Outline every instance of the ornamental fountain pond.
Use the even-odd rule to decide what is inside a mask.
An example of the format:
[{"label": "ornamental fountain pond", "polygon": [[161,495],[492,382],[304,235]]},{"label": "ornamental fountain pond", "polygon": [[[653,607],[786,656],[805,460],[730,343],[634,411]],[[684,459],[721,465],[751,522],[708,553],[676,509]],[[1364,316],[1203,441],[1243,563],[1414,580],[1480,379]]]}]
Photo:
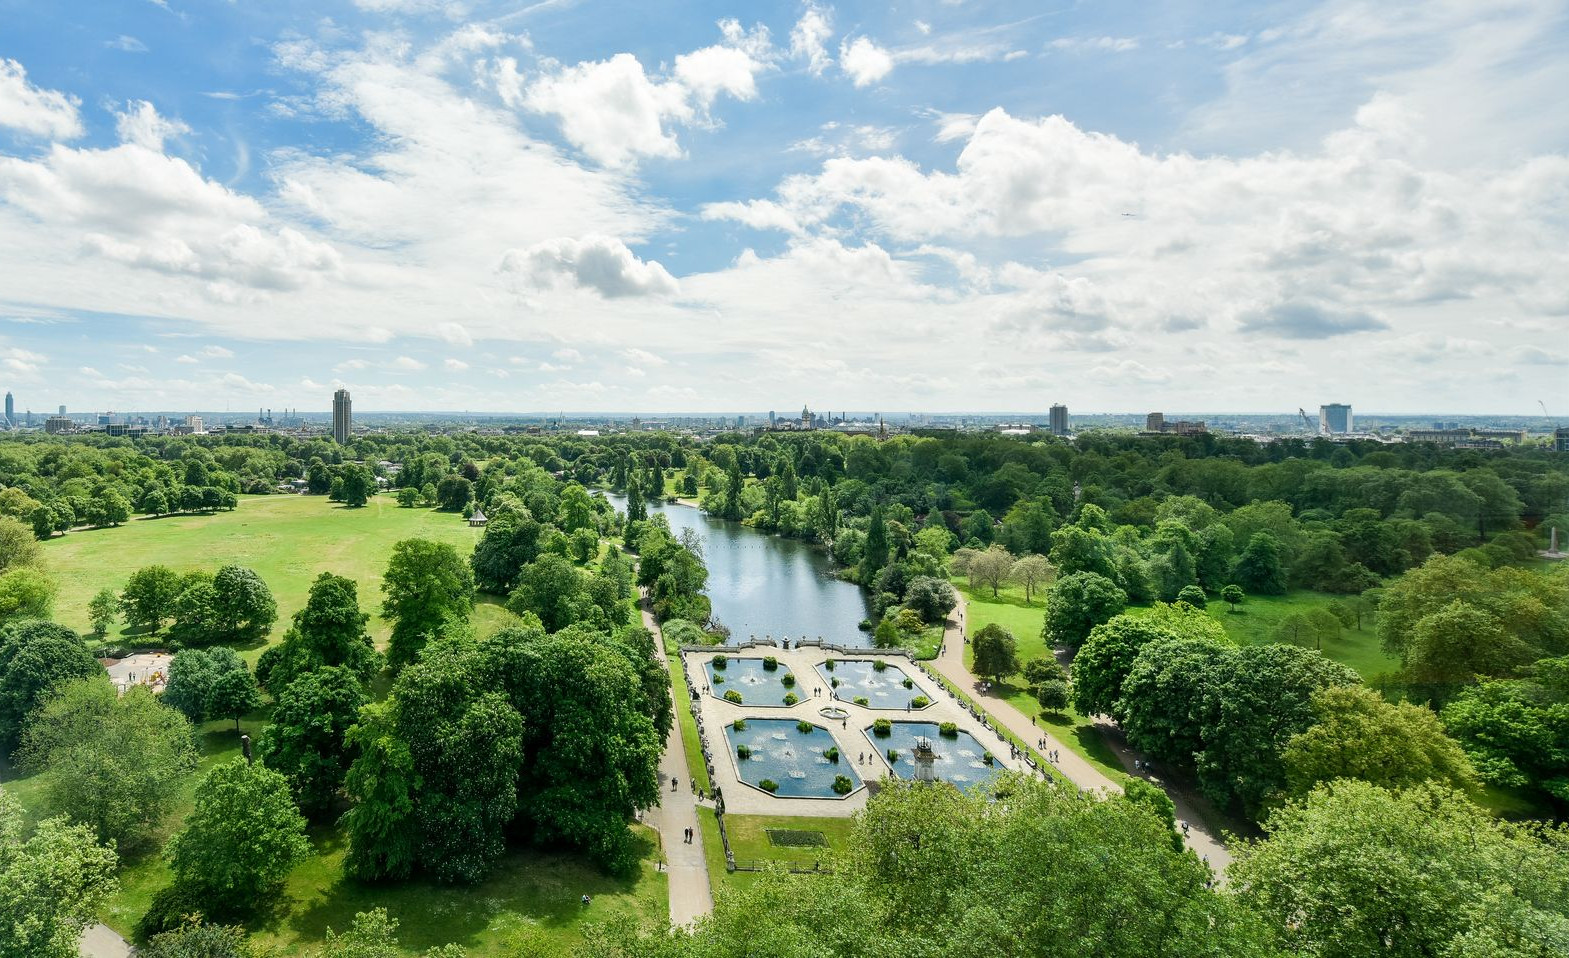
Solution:
[{"label": "ornamental fountain pond", "polygon": [[724,726],[725,738],[740,781],[780,797],[839,799],[861,787],[861,779],[852,761],[840,755],[831,733],[813,723],[791,719],[742,718]]},{"label": "ornamental fountain pond", "polygon": [[936,753],[931,768],[933,777],[967,791],[985,788],[1005,770],[974,736],[950,723],[880,720],[862,731],[876,753],[884,756],[894,773],[902,779],[917,779],[919,770],[915,755],[917,745],[926,741]]},{"label": "ornamental fountain pond", "polygon": [[788,707],[810,694],[798,688],[793,672],[772,656],[759,658],[716,655],[705,664],[709,690],[714,697],[749,706],[772,707]]},{"label": "ornamental fountain pond", "polygon": [[829,659],[816,665],[816,671],[836,699],[874,709],[921,709],[931,704],[927,692],[898,666],[883,660],[859,660]]}]

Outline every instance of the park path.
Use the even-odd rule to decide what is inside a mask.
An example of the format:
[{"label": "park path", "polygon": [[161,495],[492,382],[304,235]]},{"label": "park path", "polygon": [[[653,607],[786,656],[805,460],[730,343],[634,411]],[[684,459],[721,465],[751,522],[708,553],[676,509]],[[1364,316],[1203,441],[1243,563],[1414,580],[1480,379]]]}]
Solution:
[{"label": "park path", "polygon": [[[981,692],[981,682],[965,665],[966,600],[962,592],[956,591],[958,602],[950,618],[946,620],[941,654],[935,662],[939,671],[957,686],[968,691],[1001,724],[1029,744],[1045,739],[1044,752],[1057,750],[1059,760],[1053,766],[1068,780],[1081,789],[1121,792],[1121,787],[1054,736],[1036,726],[1033,720],[993,691]],[[1173,801],[1177,818],[1189,824],[1185,842],[1222,878],[1233,857],[1218,837],[1205,828],[1190,799],[1181,790],[1170,787],[1147,770],[1133,771],[1133,759],[1145,757],[1130,750],[1119,738],[1107,734],[1107,720],[1098,719],[1099,733],[1106,737],[1128,774],[1139,776],[1163,788]]]},{"label": "park path", "polygon": [[[713,911],[713,900],[701,830],[696,813],[696,803],[679,720],[680,710],[690,708],[690,704],[679,699],[676,686],[671,682],[671,696],[676,711],[661,760],[661,804],[648,815],[660,833],[667,873],[670,920],[673,925],[687,925]],[[652,631],[662,666],[668,664],[662,633],[650,611],[645,590],[640,606],[644,626]],[[694,839],[688,844],[683,834],[689,827]],[[673,779],[679,782],[679,788],[669,788]]]},{"label": "park path", "polygon": [[104,924],[94,924],[85,928],[79,941],[78,950],[81,958],[127,958],[133,953],[130,944],[121,936]]}]

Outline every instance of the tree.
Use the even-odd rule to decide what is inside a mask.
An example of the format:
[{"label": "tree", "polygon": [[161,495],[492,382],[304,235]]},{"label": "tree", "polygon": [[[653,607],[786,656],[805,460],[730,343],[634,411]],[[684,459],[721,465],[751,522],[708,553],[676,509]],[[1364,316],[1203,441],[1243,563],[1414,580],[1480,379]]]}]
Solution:
[{"label": "tree", "polygon": [[1508,788],[1528,789],[1556,803],[1559,809],[1569,808],[1569,657],[1538,660],[1531,668],[1531,677],[1517,680],[1485,680],[1462,691],[1442,709],[1442,721],[1451,734],[1459,740],[1484,780]]},{"label": "tree", "polygon": [[1267,920],[1288,952],[1336,958],[1423,958],[1434,955],[1560,955],[1569,944],[1569,840],[1563,829],[1541,829],[1504,823],[1452,791],[1428,783],[1395,793],[1364,782],[1342,781],[1326,785],[1272,813],[1266,824],[1268,839],[1243,845],[1229,874],[1243,904]]},{"label": "tree", "polygon": [[885,618],[879,621],[873,632],[873,646],[880,649],[888,649],[900,647],[902,638],[897,624],[893,619]]},{"label": "tree", "polygon": [[881,506],[873,506],[863,551],[861,578],[863,582],[867,582],[887,564],[889,555],[889,546],[886,521]]},{"label": "tree", "polygon": [[957,604],[958,598],[953,586],[945,580],[929,576],[918,576],[911,580],[906,590],[905,605],[918,613],[923,621],[929,624],[940,624]]},{"label": "tree", "polygon": [[1039,684],[1034,689],[1034,697],[1044,712],[1061,713],[1067,708],[1071,700],[1071,693],[1069,683],[1061,680],[1051,680]]},{"label": "tree", "polygon": [[331,809],[353,757],[344,745],[347,732],[356,720],[359,708],[368,701],[359,680],[350,670],[337,666],[324,666],[296,678],[279,695],[269,723],[258,741],[257,753],[261,760],[288,779],[292,793],[307,817],[320,817]]},{"label": "tree", "polygon": [[258,574],[251,569],[234,565],[225,565],[218,570],[212,579],[213,601],[212,610],[213,628],[234,642],[254,642],[265,636],[277,619],[277,606],[271,591]]},{"label": "tree", "polygon": [[375,477],[368,468],[362,465],[350,463],[341,467],[338,478],[341,482],[341,499],[349,509],[363,507],[374,492],[376,487]]},{"label": "tree", "polygon": [[86,650],[77,634],[66,627],[44,621],[30,620],[10,623],[0,630],[0,753],[8,752],[19,740],[26,719],[44,700],[56,684],[73,679],[101,677],[104,669]]},{"label": "tree", "polygon": [[[212,718],[213,692],[222,676],[238,672],[250,677],[244,662],[234,650],[226,647],[214,647],[205,649],[191,648],[178,651],[170,661],[162,700],[167,705],[179,711],[195,724]],[[237,690],[239,682],[232,683]]]},{"label": "tree", "polygon": [[416,538],[403,540],[394,545],[382,586],[384,596],[383,615],[394,622],[389,644],[388,662],[395,670],[412,661],[429,636],[438,633],[449,619],[466,622],[473,605],[474,585],[472,573],[451,545]]},{"label": "tree", "polygon": [[1207,599],[1203,589],[1195,585],[1190,585],[1182,588],[1175,597],[1176,601],[1185,602],[1197,609],[1204,609],[1207,605]]},{"label": "tree", "polygon": [[507,510],[492,516],[470,560],[478,587],[493,594],[504,595],[512,591],[523,568],[539,557],[542,526],[526,512]]},{"label": "tree", "polygon": [[1281,756],[1291,794],[1301,796],[1323,782],[1353,777],[1394,791],[1428,781],[1466,790],[1475,783],[1475,772],[1461,747],[1445,734],[1437,716],[1427,708],[1406,703],[1388,703],[1374,691],[1361,686],[1337,686],[1316,690],[1311,699],[1315,724],[1289,739]]},{"label": "tree", "polygon": [[1228,584],[1221,591],[1221,598],[1228,606],[1228,612],[1233,614],[1237,611],[1237,607],[1244,601],[1246,594],[1242,588],[1234,584]]},{"label": "tree", "polygon": [[1030,603],[1035,588],[1051,581],[1056,572],[1044,555],[1028,555],[1013,563],[1007,577],[1024,586],[1026,593],[1026,605]]},{"label": "tree", "polygon": [[184,584],[180,576],[166,565],[145,566],[132,573],[121,593],[121,606],[128,624],[155,632],[161,629],[164,621],[173,617],[176,603]]},{"label": "tree", "polygon": [[1268,595],[1284,595],[1287,590],[1287,578],[1278,541],[1269,532],[1258,532],[1253,534],[1233,567],[1232,579],[1249,593]]},{"label": "tree", "polygon": [[523,569],[518,585],[508,600],[507,608],[515,614],[535,613],[547,632],[556,632],[575,621],[578,602],[584,588],[584,575],[568,560],[557,555],[547,554],[541,556]]},{"label": "tree", "polygon": [[994,545],[970,559],[968,567],[968,576],[971,583],[992,588],[994,597],[998,594],[1000,587],[1008,582],[1014,567],[1012,556],[1001,545]]},{"label": "tree", "polygon": [[971,641],[974,657],[973,667],[977,673],[991,676],[999,685],[1004,677],[1019,672],[1020,665],[1017,654],[1017,644],[1013,635],[1000,625],[993,623],[973,634]]},{"label": "tree", "polygon": [[1180,607],[1157,605],[1150,615],[1123,613],[1092,629],[1087,640],[1079,648],[1072,662],[1072,688],[1076,707],[1084,715],[1113,715],[1122,693],[1122,687],[1140,651],[1154,641],[1196,639],[1229,644],[1226,634],[1212,619],[1200,613],[1180,611]]},{"label": "tree", "polygon": [[53,580],[37,568],[24,567],[12,569],[0,575],[0,624],[27,619],[43,619],[48,617],[52,611],[57,589]]},{"label": "tree", "polygon": [[20,751],[21,764],[30,770],[51,772],[45,779],[46,800],[50,808],[92,828],[99,841],[123,851],[143,841],[171,810],[185,776],[196,769],[197,755],[191,726],[180,714],[161,705],[146,686],[135,686],[122,697],[104,675],[59,684],[30,719]]},{"label": "tree", "polygon": [[1215,706],[1211,690],[1226,679],[1234,665],[1235,647],[1209,638],[1161,638],[1144,644],[1129,666],[1112,711],[1133,746],[1156,757],[1186,765],[1204,752],[1207,731],[1216,723]]},{"label": "tree", "polygon": [[1079,646],[1094,627],[1109,620],[1127,605],[1127,595],[1112,580],[1092,572],[1079,572],[1060,577],[1047,591],[1045,622],[1043,632],[1050,641],[1069,646]]},{"label": "tree", "polygon": [[262,703],[255,678],[247,669],[242,668],[224,672],[215,679],[209,691],[206,712],[210,718],[224,717],[234,719],[236,734],[241,731],[240,720],[242,716],[260,707]]},{"label": "tree", "polygon": [[267,958],[266,954],[251,943],[243,927],[227,925],[209,924],[191,918],[178,927],[152,936],[146,945],[136,952],[138,958]]},{"label": "tree", "polygon": [[48,536],[35,536],[34,531],[17,519],[7,515],[0,515],[0,572],[36,564],[41,553],[41,548],[37,540]]},{"label": "tree", "polygon": [[281,882],[295,864],[309,854],[310,846],[305,836],[305,822],[291,799],[287,779],[265,766],[238,759],[215,767],[197,784],[194,808],[183,829],[172,838],[165,850],[176,888],[211,907],[217,914],[237,914],[250,910],[264,894]]},{"label": "tree", "polygon": [[105,491],[99,498],[98,503],[103,524],[118,525],[128,520],[131,514],[131,505],[118,491],[111,489]]},{"label": "tree", "polygon": [[1458,599],[1417,621],[1405,650],[1405,671],[1416,682],[1432,685],[1453,685],[1469,683],[1479,676],[1508,677],[1531,659],[1531,650],[1522,639],[1505,631],[1494,618],[1482,609]]},{"label": "tree", "polygon": [[580,563],[587,563],[597,556],[599,549],[599,537],[596,530],[589,528],[578,528],[571,533],[569,539],[572,556]]},{"label": "tree", "polygon": [[79,940],[85,927],[96,921],[99,909],[117,889],[115,850],[97,844],[88,826],[69,824],[65,818],[52,818],[41,821],[27,838],[21,806],[4,790],[0,788],[0,930],[0,958],[77,958]]},{"label": "tree", "polygon": [[94,595],[88,606],[90,621],[95,635],[101,638],[106,634],[117,618],[119,607],[119,598],[113,590],[106,587]]},{"label": "tree", "polygon": [[473,500],[473,484],[467,479],[457,475],[450,475],[441,479],[436,489],[435,499],[442,511],[460,512]]},{"label": "tree", "polygon": [[406,486],[399,489],[396,495],[396,500],[401,508],[413,508],[419,504],[420,498],[420,494],[418,489],[412,486]]},{"label": "tree", "polygon": [[312,583],[305,606],[295,614],[283,642],[264,651],[257,662],[256,677],[260,684],[277,694],[301,675],[324,666],[344,666],[362,683],[368,683],[381,666],[381,660],[366,629],[369,616],[360,609],[357,598],[357,582],[323,572]]}]

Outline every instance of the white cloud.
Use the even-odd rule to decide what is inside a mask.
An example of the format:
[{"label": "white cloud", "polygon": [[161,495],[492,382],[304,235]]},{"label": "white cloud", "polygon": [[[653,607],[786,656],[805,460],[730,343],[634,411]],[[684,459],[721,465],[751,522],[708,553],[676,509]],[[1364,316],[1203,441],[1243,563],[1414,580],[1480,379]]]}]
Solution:
[{"label": "white cloud", "polygon": [[454,358],[446,358],[443,363],[444,368],[449,371],[459,372],[469,369],[469,364],[461,360]]},{"label": "white cloud", "polygon": [[808,70],[815,75],[821,75],[833,61],[826,48],[826,43],[833,35],[832,12],[813,3],[808,3],[801,16],[791,31],[789,52],[792,59],[805,60]]},{"label": "white cloud", "polygon": [[75,97],[53,90],[39,88],[27,80],[26,71],[18,61],[0,58],[0,127],[8,127],[27,134],[57,140],[68,140],[82,135],[84,131],[78,111],[79,102]]},{"label": "white cloud", "polygon": [[443,340],[452,345],[469,346],[473,345],[473,338],[467,329],[461,324],[454,322],[444,322],[437,325],[437,333]]},{"label": "white cloud", "polygon": [[340,372],[360,370],[367,368],[371,365],[368,361],[360,359],[351,359],[339,363],[333,367],[334,372]]},{"label": "white cloud", "polygon": [[652,366],[656,367],[665,365],[669,362],[663,357],[643,349],[634,347],[622,350],[622,354],[628,361],[645,366]]},{"label": "white cloud", "polygon": [[106,41],[104,45],[109,48],[120,50],[124,52],[143,53],[148,51],[148,47],[136,37],[122,34],[113,40]]},{"label": "white cloud", "polygon": [[191,133],[190,127],[181,121],[160,116],[150,101],[141,100],[128,103],[126,111],[116,113],[118,135],[123,143],[132,144],[154,152],[162,151],[166,140],[170,138]]},{"label": "white cloud", "polygon": [[563,362],[575,363],[582,361],[582,355],[577,349],[569,347],[556,348],[552,353],[552,357]]},{"label": "white cloud", "polygon": [[1100,36],[1098,37],[1063,37],[1052,40],[1048,45],[1053,49],[1079,53],[1090,53],[1094,52],[1115,53],[1131,52],[1139,48],[1138,38],[1126,37]]},{"label": "white cloud", "polygon": [[188,354],[183,354],[178,356],[175,361],[182,364],[196,364],[200,362],[197,358]]},{"label": "white cloud", "polygon": [[659,262],[640,260],[620,240],[604,236],[588,236],[580,240],[564,238],[543,242],[524,249],[509,250],[502,259],[502,272],[517,275],[526,285],[542,289],[564,286],[593,291],[606,298],[673,295],[679,291],[678,283]]},{"label": "white cloud", "polygon": [[426,369],[428,364],[424,362],[408,356],[400,356],[387,364],[388,369],[403,371],[420,371]]},{"label": "white cloud", "polygon": [[221,346],[215,345],[210,345],[198,351],[198,356],[205,359],[230,359],[236,355],[233,351]]},{"label": "white cloud", "polygon": [[856,87],[870,86],[884,78],[893,70],[894,60],[891,54],[867,37],[859,37],[840,46],[840,66],[851,79]]}]

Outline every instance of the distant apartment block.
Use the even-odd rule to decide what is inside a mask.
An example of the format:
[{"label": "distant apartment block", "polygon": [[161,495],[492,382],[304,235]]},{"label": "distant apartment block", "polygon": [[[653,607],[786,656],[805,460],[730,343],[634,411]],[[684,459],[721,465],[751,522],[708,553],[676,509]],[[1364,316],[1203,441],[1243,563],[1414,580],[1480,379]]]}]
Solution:
[{"label": "distant apartment block", "polygon": [[335,441],[342,445],[346,445],[350,439],[352,428],[352,409],[349,391],[340,388],[334,393],[333,406],[333,434]]},{"label": "distant apartment block", "polygon": [[1320,433],[1325,435],[1350,433],[1354,431],[1354,420],[1352,408],[1349,404],[1332,403],[1320,406],[1320,422],[1319,427]]},{"label": "distant apartment block", "polygon": [[1206,421],[1174,420],[1166,420],[1162,412],[1152,412],[1147,415],[1145,432],[1151,434],[1188,435],[1196,435],[1208,433]]},{"label": "distant apartment block", "polygon": [[1554,437],[1554,447],[1555,451],[1563,453],[1569,453],[1569,427],[1559,427],[1555,430]]},{"label": "distant apartment block", "polygon": [[1069,417],[1068,408],[1062,404],[1055,404],[1050,407],[1049,414],[1049,426],[1051,434],[1055,436],[1067,436],[1069,432]]}]

